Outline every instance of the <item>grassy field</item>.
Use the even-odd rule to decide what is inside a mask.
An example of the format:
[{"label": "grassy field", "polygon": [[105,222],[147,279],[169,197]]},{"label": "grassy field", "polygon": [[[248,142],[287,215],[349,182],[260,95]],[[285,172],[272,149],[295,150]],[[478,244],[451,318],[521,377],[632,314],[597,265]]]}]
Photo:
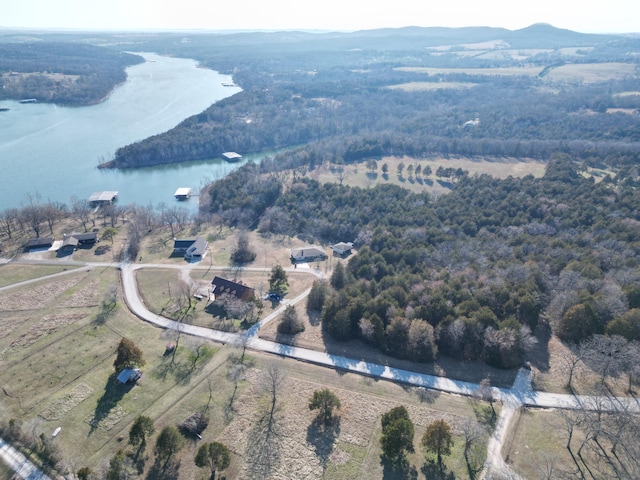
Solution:
[{"label": "grassy field", "polygon": [[[187,280],[198,285],[199,291],[206,295],[210,290],[211,281],[215,275],[231,280],[240,281],[254,289],[257,296],[261,297],[267,293],[269,284],[268,279],[271,269],[260,272],[246,271],[213,267],[190,270],[186,279],[180,271],[173,269],[141,269],[136,272],[136,277],[140,294],[148,308],[155,313],[169,315],[176,307],[178,299],[181,295],[181,289]],[[289,290],[285,298],[294,298],[309,288],[317,277],[301,268],[300,272],[289,272],[287,276],[289,281]],[[220,318],[212,314],[210,302],[205,299],[201,301],[193,301],[195,318],[189,323],[213,328],[219,324]],[[265,316],[273,307],[270,302],[264,301]]]},{"label": "grassy field", "polygon": [[[398,185],[416,192],[426,191],[437,196],[449,192],[453,185],[446,181],[436,177],[435,172],[439,166],[445,167],[458,168],[468,171],[470,175],[488,174],[497,178],[505,178],[509,176],[520,177],[530,174],[536,177],[540,177],[544,174],[546,163],[532,160],[525,162],[506,159],[482,158],[475,159],[461,158],[449,158],[417,159],[409,157],[385,157],[377,161],[377,170],[372,173],[366,168],[366,162],[344,166],[343,183],[364,188],[372,187],[378,184],[390,183]],[[335,168],[322,167],[309,172],[308,176],[322,182],[339,182],[339,171]],[[409,165],[425,167],[430,166],[434,174],[428,177],[409,177],[405,169],[402,176],[398,175],[397,168],[400,163],[404,163],[405,167]],[[382,172],[382,167],[385,162],[388,166],[388,173],[386,177]]]},{"label": "grassy field", "polygon": [[[236,389],[228,374],[240,353],[231,346],[223,347],[186,336],[182,337],[175,359],[165,353],[165,345],[174,335],[140,321],[120,307],[106,319],[99,319],[101,295],[118,280],[116,269],[100,268],[71,274],[63,280],[50,279],[0,294],[1,325],[0,352],[0,385],[6,394],[0,398],[0,407],[7,418],[20,418],[30,433],[50,435],[58,426],[62,429],[55,442],[66,460],[66,467],[73,470],[87,465],[95,471],[103,470],[112,456],[121,449],[133,454],[132,448],[126,446],[129,427],[137,416],[146,415],[154,420],[157,434],[165,425],[175,425],[197,411],[206,411],[211,419],[202,441],[221,440],[232,449],[233,459],[227,478],[247,478],[252,468],[250,454],[260,436],[256,421],[263,412],[265,397],[261,382],[266,367],[274,365],[286,374],[285,386],[278,393],[276,420],[283,433],[272,461],[274,476],[278,478],[324,478],[356,478],[380,478],[383,472],[379,457],[379,417],[387,410],[401,404],[407,407],[416,426],[416,453],[409,457],[418,472],[425,460],[417,444],[426,425],[438,418],[447,419],[458,436],[465,418],[484,420],[483,406],[459,397],[420,390],[329,369],[255,353],[246,355],[246,372]],[[112,366],[116,347],[122,337],[127,337],[142,349],[146,361],[141,379],[132,387],[115,383]],[[330,435],[313,427],[313,414],[306,406],[314,389],[330,387],[342,401],[339,426]],[[189,440],[178,456],[180,471],[175,479],[208,479],[207,473],[195,467],[193,459],[201,441]],[[155,477],[152,449],[156,436],[150,439],[139,465],[144,476]],[[460,478],[467,478],[458,456],[447,458],[447,466]],[[206,354],[197,359],[194,353],[198,347]],[[34,289],[43,296],[41,300],[33,300]]]},{"label": "grassy field", "polygon": [[[610,80],[619,80],[630,77],[636,77],[638,73],[634,63],[611,62],[607,63],[580,64],[574,63],[552,68],[544,77],[546,83],[587,83],[604,82]],[[538,76],[542,71],[542,67],[528,67],[469,68],[406,67],[400,67],[396,70],[417,73],[423,73],[429,75],[440,75],[456,73],[462,74],[490,76],[498,75],[503,76]],[[492,51],[485,54],[489,58],[511,56],[508,52],[498,51]]]},{"label": "grassy field", "polygon": [[2,287],[29,280],[44,277],[72,269],[77,267],[73,267],[58,265],[36,265],[14,264],[8,263],[0,265],[0,287]]},{"label": "grassy field", "polygon": [[608,63],[584,64],[569,64],[555,67],[545,76],[545,80],[553,83],[557,82],[586,83],[594,83],[605,82],[611,80],[620,80],[630,77],[636,77],[638,74],[635,64],[618,62],[612,62]]},{"label": "grassy field", "polygon": [[[556,412],[533,409],[524,409],[515,423],[513,433],[511,445],[503,450],[504,457],[523,478],[546,478],[544,472],[552,466],[556,469],[556,475],[571,471],[574,466],[566,446],[566,433],[562,424],[563,420]],[[582,432],[576,431],[574,438],[578,441],[582,436]]]},{"label": "grassy field", "polygon": [[424,91],[428,91],[444,89],[465,89],[474,87],[477,84],[466,82],[412,82],[408,83],[393,85],[386,87],[393,90],[400,90],[408,92]]},{"label": "grassy field", "polygon": [[486,68],[449,68],[427,67],[399,67],[395,70],[416,73],[422,73],[430,75],[435,75],[457,73],[472,75],[480,75],[523,76],[536,76],[542,71],[542,67],[508,67]]}]

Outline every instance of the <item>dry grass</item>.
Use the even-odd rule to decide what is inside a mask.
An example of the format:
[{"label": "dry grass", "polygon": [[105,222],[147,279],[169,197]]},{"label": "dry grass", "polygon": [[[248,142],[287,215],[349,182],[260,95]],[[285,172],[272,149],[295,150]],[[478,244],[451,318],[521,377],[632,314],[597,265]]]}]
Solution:
[{"label": "dry grass", "polygon": [[455,73],[460,73],[472,75],[505,76],[522,76],[536,76],[542,71],[542,67],[509,67],[487,68],[447,68],[425,67],[399,67],[395,69],[399,71],[418,73],[422,73],[430,75],[448,74]]},{"label": "dry grass", "polygon": [[555,82],[584,83],[599,83],[611,80],[621,80],[631,77],[637,77],[636,65],[631,63],[613,62],[608,63],[584,64],[570,64],[564,65],[551,69],[545,77],[545,81],[555,83]]},{"label": "dry grass", "polygon": [[[554,335],[548,341],[548,366],[543,369],[533,367],[534,382],[536,390],[563,393],[571,393],[567,386],[569,375],[567,359],[572,356],[569,348],[565,345]],[[585,362],[580,361],[575,368],[572,381],[573,393],[581,395],[590,395],[596,393],[600,387],[601,377]],[[606,385],[614,395],[623,396],[629,395],[628,389],[628,380],[625,376],[615,377],[607,377]]]},{"label": "dry grass", "polygon": [[[279,397],[280,414],[283,418],[280,460],[274,464],[274,478],[323,478],[356,478],[380,478],[382,474],[379,457],[379,417],[384,411],[401,404],[406,405],[416,426],[416,443],[424,426],[435,418],[444,418],[456,428],[465,417],[474,416],[474,408],[466,399],[402,386],[294,361],[253,353],[246,356],[253,367],[238,386],[233,409],[228,408],[234,385],[227,376],[229,367],[228,356],[238,354],[229,346],[216,350],[208,363],[191,370],[189,352],[200,340],[183,336],[174,367],[170,367],[170,356],[163,355],[165,345],[172,334],[136,320],[120,308],[103,325],[92,322],[99,308],[90,304],[96,297],[86,293],[95,286],[100,299],[103,291],[117,279],[115,269],[101,269],[77,275],[56,298],[26,313],[8,312],[6,324],[17,326],[0,341],[0,348],[21,344],[0,361],[0,386],[6,393],[1,399],[3,411],[11,418],[17,417],[33,426],[34,432],[49,435],[57,427],[63,428],[56,441],[66,459],[71,459],[76,468],[84,464],[98,471],[126,441],[129,429],[136,416],[143,414],[154,418],[157,433],[166,425],[173,425],[208,405],[211,421],[202,441],[222,440],[233,450],[233,463],[226,473],[228,478],[243,478],[249,467],[247,452],[263,402],[257,380],[264,365],[276,362],[288,373],[287,385]],[[135,386],[121,387],[114,383],[112,366],[116,345],[123,336],[132,339],[143,351],[146,361],[142,377]],[[329,436],[312,425],[314,414],[306,407],[313,390],[327,386],[335,391],[343,403],[339,430]],[[208,477],[205,471],[196,468],[193,461],[199,442],[189,441],[180,455],[180,479],[203,479]],[[294,280],[291,294],[306,287],[315,277],[294,271],[289,277],[301,277],[301,281]],[[148,441],[145,475],[151,469],[153,437]],[[419,468],[422,456],[418,453],[410,459]],[[31,331],[37,331],[35,342],[25,341]],[[32,291],[31,287],[22,287],[11,294]],[[60,282],[52,280],[41,285],[51,288]],[[459,478],[465,478],[464,470],[455,470]]]},{"label": "dry grass", "polygon": [[401,90],[407,92],[430,91],[444,89],[467,89],[476,86],[476,84],[467,82],[412,82],[408,83],[398,84],[386,87],[393,90]]},{"label": "dry grass", "polygon": [[[408,157],[385,157],[377,161],[378,169],[372,175],[366,167],[366,162],[347,165],[343,167],[346,173],[343,183],[352,186],[357,186],[363,188],[369,188],[379,184],[390,183],[398,185],[415,192],[428,192],[437,196],[448,193],[453,185],[435,176],[436,169],[441,166],[447,168],[461,168],[468,171],[470,175],[488,174],[496,178],[519,177],[530,175],[537,177],[543,176],[547,163],[534,160],[521,161],[512,159],[498,159],[487,157],[472,159],[462,157],[423,159],[419,159]],[[400,163],[404,163],[405,167],[409,165],[425,167],[430,166],[433,172],[431,176],[418,180],[409,177],[405,169],[402,177],[398,177],[397,168]],[[324,183],[339,183],[339,170],[328,168],[323,166],[307,173],[308,176]],[[388,166],[388,175],[384,176],[381,169],[385,162]]]},{"label": "dry grass", "polygon": [[36,310],[41,309],[58,298],[66,291],[80,282],[84,279],[84,275],[72,275],[46,283],[39,283],[17,290],[11,290],[0,293],[0,311]]},{"label": "dry grass", "polygon": [[49,421],[59,420],[81,402],[87,399],[94,391],[91,387],[81,383],[77,385],[67,393],[53,401],[39,413],[39,416]]},{"label": "dry grass", "polygon": [[0,265],[0,287],[11,285],[25,281],[43,277],[69,270],[75,267],[52,265],[32,265],[12,263],[8,263]]},{"label": "dry grass", "polygon": [[[513,427],[513,439],[511,445],[503,450],[504,457],[523,478],[545,478],[543,473],[550,463],[554,463],[558,473],[562,471],[567,472],[572,470],[573,464],[571,457],[566,447],[567,434],[563,429],[562,420],[555,412],[535,409],[524,409],[517,422]],[[581,438],[582,434],[576,430],[575,439]]]}]

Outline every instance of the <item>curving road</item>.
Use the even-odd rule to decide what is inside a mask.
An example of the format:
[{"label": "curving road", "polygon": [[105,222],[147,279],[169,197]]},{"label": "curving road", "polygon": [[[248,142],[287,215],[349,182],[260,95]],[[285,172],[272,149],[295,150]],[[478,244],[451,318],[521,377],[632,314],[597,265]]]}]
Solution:
[{"label": "curving road", "polygon": [[[287,305],[294,305],[308,296],[310,289],[280,306],[243,334],[218,331],[202,327],[180,323],[151,312],[143,303],[138,292],[135,271],[142,268],[206,269],[195,265],[139,264],[124,263],[119,265],[114,264],[69,262],[69,264],[88,268],[116,266],[121,270],[121,278],[125,301],[132,313],[142,320],[167,329],[180,329],[181,332],[223,343],[245,344],[248,348],[355,373],[449,393],[471,396],[479,389],[478,384],[425,374],[303,348],[296,347],[260,339],[258,333],[261,327],[278,316]],[[625,397],[607,399],[608,404],[603,404],[603,398],[564,394],[537,392],[531,388],[531,372],[522,368],[511,388],[491,388],[494,399],[502,402],[503,407],[495,429],[488,443],[487,461],[481,478],[498,473],[507,474],[509,478],[518,478],[504,462],[501,452],[504,439],[509,429],[511,420],[517,410],[523,406],[570,409],[584,408],[591,409],[596,405],[601,409],[613,411],[622,409],[630,411],[640,412],[640,403],[638,399]],[[42,280],[38,278],[6,287],[2,290]],[[247,268],[246,271],[264,271],[264,268]],[[313,275],[322,276],[320,272],[309,270]],[[208,267],[213,270],[221,270],[221,267]],[[50,276],[68,274],[74,270]],[[48,478],[43,476],[22,478]]]}]

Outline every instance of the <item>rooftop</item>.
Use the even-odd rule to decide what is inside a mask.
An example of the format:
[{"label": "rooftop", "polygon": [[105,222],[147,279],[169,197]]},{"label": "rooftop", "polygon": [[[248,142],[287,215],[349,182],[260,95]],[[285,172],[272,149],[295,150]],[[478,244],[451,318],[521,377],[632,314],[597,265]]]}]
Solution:
[{"label": "rooftop", "polygon": [[98,203],[111,202],[116,199],[118,195],[118,191],[104,191],[100,192],[95,192],[91,194],[88,201],[91,203]]}]

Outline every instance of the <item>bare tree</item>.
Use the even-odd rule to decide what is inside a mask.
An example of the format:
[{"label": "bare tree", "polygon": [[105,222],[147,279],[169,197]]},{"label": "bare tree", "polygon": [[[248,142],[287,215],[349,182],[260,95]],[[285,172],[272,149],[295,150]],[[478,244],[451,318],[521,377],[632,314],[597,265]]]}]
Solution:
[{"label": "bare tree", "polygon": [[17,224],[17,219],[19,215],[19,210],[15,208],[11,208],[0,212],[0,227],[10,240],[12,237],[12,235],[16,228]]},{"label": "bare tree", "polygon": [[561,371],[567,376],[566,388],[567,387],[569,391],[573,392],[573,380],[582,364],[582,356],[584,352],[584,349],[576,346],[569,346],[568,348],[560,353],[558,357],[560,362]]},{"label": "bare tree", "polygon": [[263,371],[258,381],[257,387],[262,393],[266,400],[249,437],[249,441],[247,447],[248,469],[251,478],[267,478],[271,476],[273,469],[279,464],[282,438],[285,436],[278,404],[278,397],[285,385],[286,375],[282,368],[276,364],[269,364]]},{"label": "bare tree", "polygon": [[35,194],[27,193],[25,197],[26,201],[26,205],[21,210],[20,215],[31,229],[32,229],[36,237],[39,237],[41,232],[41,224],[45,221],[45,216],[43,208],[40,202],[40,198],[39,194]]},{"label": "bare tree", "polygon": [[86,233],[88,230],[88,225],[91,220],[95,228],[95,219],[91,216],[92,209],[88,201],[77,197],[71,197],[71,212],[72,218],[79,222],[83,228]]},{"label": "bare tree", "polygon": [[484,401],[488,402],[490,406],[492,414],[492,424],[496,419],[496,413],[494,404],[496,400],[489,378],[482,379],[473,395],[474,398]]}]

